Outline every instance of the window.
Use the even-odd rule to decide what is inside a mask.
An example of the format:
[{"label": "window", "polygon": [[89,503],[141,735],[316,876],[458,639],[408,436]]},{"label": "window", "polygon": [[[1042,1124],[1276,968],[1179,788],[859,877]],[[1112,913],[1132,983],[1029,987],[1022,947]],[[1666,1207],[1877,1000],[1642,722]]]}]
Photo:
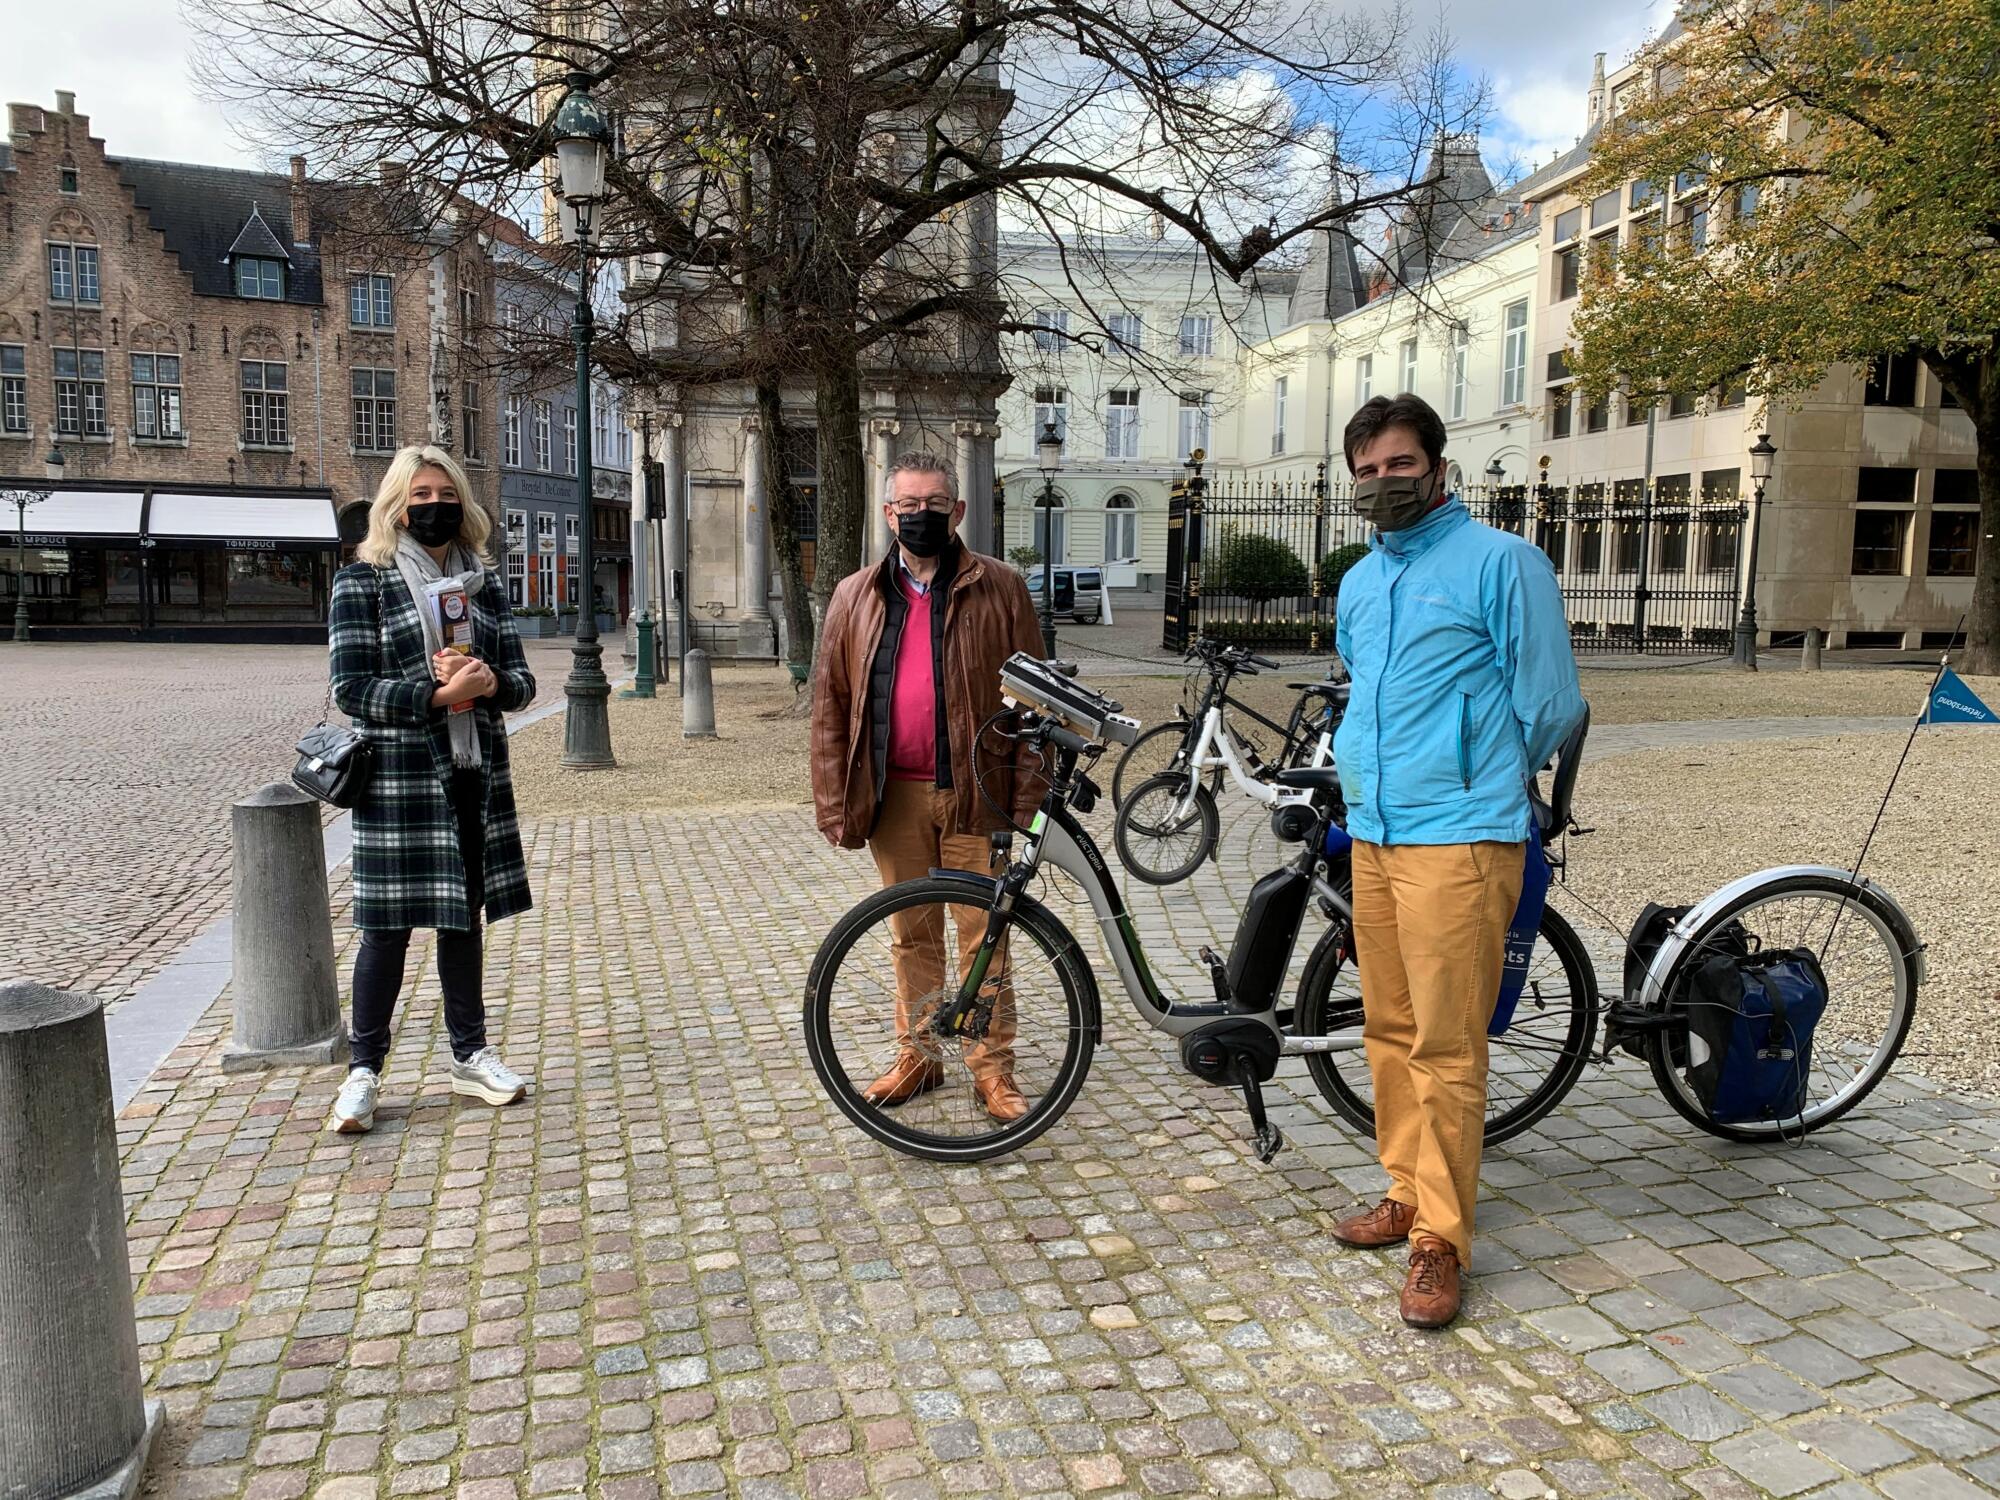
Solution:
[{"label": "window", "polygon": [[1913,353],[1879,356],[1870,362],[1862,404],[1869,406],[1911,407],[1917,406],[1916,385],[1918,359]]},{"label": "window", "polygon": [[580,557],[574,554],[567,557],[564,562],[564,584],[566,591],[566,602],[580,607],[581,599],[579,587]]},{"label": "window", "polygon": [[514,539],[510,531],[510,544],[506,557],[506,571],[509,602],[511,607],[518,610],[527,604],[526,591],[527,557],[518,547],[511,545]]},{"label": "window", "polygon": [[1568,382],[1570,373],[1565,352],[1558,350],[1548,354],[1546,375],[1547,435],[1550,439],[1566,438],[1572,434],[1572,400]]},{"label": "window", "polygon": [[1178,338],[1178,353],[1184,357],[1206,357],[1213,354],[1213,319],[1208,315],[1189,315],[1181,317]]},{"label": "window", "polygon": [[1590,228],[1596,230],[1608,224],[1615,224],[1619,216],[1619,193],[1614,189],[1598,196],[1590,205]]},{"label": "window", "polygon": [[1626,392],[1624,399],[1624,421],[1627,426],[1643,425],[1657,408],[1657,401]]},{"label": "window", "polygon": [[556,605],[556,554],[551,551],[538,553],[536,570],[540,605],[552,608]]},{"label": "window", "polygon": [[460,339],[466,343],[474,343],[480,323],[480,299],[478,291],[470,286],[460,286],[458,293],[458,322]]},{"label": "window", "polygon": [[1104,552],[1103,558],[1106,563],[1135,561],[1138,557],[1138,517],[1134,501],[1128,495],[1113,495],[1106,503]]},{"label": "window", "polygon": [[1756,214],[1760,196],[1760,188],[1758,184],[1752,183],[1742,185],[1737,188],[1734,197],[1734,212],[1738,222],[1751,222]]},{"label": "window", "polygon": [[1630,183],[1628,195],[1628,207],[1635,212],[1656,204],[1660,196],[1656,187],[1650,180],[1640,179]]},{"label": "window", "polygon": [[1691,393],[1674,393],[1669,396],[1668,413],[1669,418],[1678,418],[1692,415],[1695,411],[1696,399]]},{"label": "window", "polygon": [[289,441],[287,379],[286,366],[282,363],[245,360],[240,363],[240,388],[242,407],[242,441],[250,446],[285,446]]},{"label": "window", "polygon": [[563,472],[574,474],[577,470],[577,414],[574,406],[565,406],[563,413]]},{"label": "window", "polygon": [[1645,522],[1642,514],[1644,481],[1639,479],[1614,481],[1613,502],[1614,571],[1623,574],[1638,572],[1640,556],[1645,532]]},{"label": "window", "polygon": [[1903,572],[1904,543],[1910,512],[1888,510],[1857,510],[1854,514],[1855,525],[1851,572],[1856,576],[1896,576]]},{"label": "window", "polygon": [[59,168],[59,191],[68,195],[76,195],[80,193],[79,173],[77,168],[69,166]]},{"label": "window", "polygon": [[1977,540],[1978,513],[1973,510],[1934,511],[1931,517],[1926,572],[1933,577],[1974,577]]},{"label": "window", "polygon": [[1705,202],[1697,200],[1683,206],[1680,213],[1680,221],[1687,246],[1692,253],[1699,254],[1705,250],[1707,243],[1707,227],[1708,211]]},{"label": "window", "polygon": [[1402,341],[1400,348],[1399,375],[1399,391],[1414,394],[1417,382],[1418,345],[1416,339]]},{"label": "window", "polygon": [[1860,504],[1911,504],[1915,499],[1916,469],[1904,467],[1879,467],[1863,466],[1858,470],[1856,500]]},{"label": "window", "polygon": [[1681,170],[1675,175],[1674,190],[1676,198],[1688,196],[1705,187],[1708,175],[1704,166],[1698,165]]},{"label": "window", "polygon": [[1356,362],[1355,397],[1357,405],[1364,404],[1373,397],[1373,362],[1372,355],[1359,357]]},{"label": "window", "polygon": [[563,517],[564,523],[565,551],[574,554],[580,552],[580,518],[575,514],[567,514]]},{"label": "window", "polygon": [[1289,378],[1281,375],[1274,383],[1274,397],[1272,443],[1271,451],[1274,456],[1284,453],[1286,444],[1286,425]]},{"label": "window", "polygon": [[531,433],[534,467],[544,473],[550,470],[551,409],[549,401],[537,399],[532,404]]},{"label": "window", "polygon": [[521,409],[522,397],[518,394],[510,393],[503,398],[503,464],[509,467],[519,467],[521,463]]},{"label": "window", "polygon": [[25,433],[29,431],[26,397],[26,350],[24,345],[0,345],[0,432]]},{"label": "window", "polygon": [[1738,377],[1717,394],[1716,401],[1716,409],[1730,409],[1743,407],[1747,392],[1744,378]]},{"label": "window", "polygon": [[1738,503],[1740,496],[1740,469],[1734,467],[1726,469],[1703,471],[1701,478],[1701,499],[1704,504],[1715,505],[1726,505]]},{"label": "window", "polygon": [[283,300],[283,262],[274,259],[239,257],[235,263],[235,283],[237,296],[265,300]]},{"label": "window", "polygon": [[592,405],[593,421],[592,462],[609,463],[611,458],[608,392],[595,391]]},{"label": "window", "polygon": [[1589,267],[1595,274],[1602,275],[1608,274],[1615,263],[1619,238],[1617,228],[1592,237],[1589,243]]},{"label": "window", "polygon": [[1577,572],[1597,574],[1602,564],[1604,522],[1602,517],[1604,485],[1600,482],[1578,486],[1574,508],[1577,518],[1573,527],[1575,542],[1572,562]]},{"label": "window", "polygon": [[1139,353],[1142,347],[1142,320],[1138,314],[1123,313],[1111,315],[1107,321],[1112,350],[1128,353]]},{"label": "window", "polygon": [[461,389],[461,404],[463,451],[464,458],[471,462],[484,462],[482,437],[483,413],[479,388],[476,382],[463,382]]},{"label": "window", "polygon": [[1579,247],[1572,245],[1558,252],[1555,261],[1555,300],[1564,301],[1575,298],[1578,294],[1580,286],[1581,254]]},{"label": "window", "polygon": [[1940,469],[1934,474],[1933,505],[1950,505],[1961,504],[1975,506],[1979,505],[1979,496],[1976,469]]},{"label": "window", "polygon": [[393,326],[392,277],[385,275],[361,275],[350,281],[350,324],[356,328]]},{"label": "window", "polygon": [[1135,389],[1121,389],[1108,392],[1105,424],[1106,440],[1106,458],[1129,459],[1138,457],[1139,415],[1139,391]]},{"label": "window", "polygon": [[1502,355],[1501,406],[1506,407],[1518,406],[1525,401],[1525,372],[1527,361],[1527,337],[1528,305],[1525,299],[1509,305],[1505,310]]},{"label": "window", "polygon": [[372,452],[392,452],[396,446],[395,397],[395,371],[383,369],[357,369],[352,372],[353,442],[355,449]]},{"label": "window", "polygon": [[1463,420],[1466,412],[1467,380],[1468,332],[1462,325],[1453,331],[1451,362],[1451,420]]},{"label": "window", "polygon": [[1067,444],[1068,392],[1063,388],[1041,387],[1036,389],[1033,441],[1039,443],[1043,432],[1048,425],[1053,423],[1059,443]]},{"label": "window", "polygon": [[1609,424],[1609,396],[1600,396],[1589,404],[1585,409],[1584,418],[1584,431],[1588,433],[1597,433],[1605,431]]},{"label": "window", "polygon": [[98,247],[91,245],[52,243],[48,246],[50,298],[52,302],[94,305],[100,302]]},{"label": "window", "polygon": [[166,354],[132,354],[131,359],[131,377],[133,408],[133,436],[139,439],[172,441],[183,438],[180,357]]},{"label": "window", "polygon": [[1068,312],[1061,309],[1039,309],[1032,316],[1037,329],[1033,336],[1034,347],[1041,352],[1057,352],[1063,347],[1068,329]]},{"label": "window", "polygon": [[[1054,495],[1051,503],[1044,505],[1039,490],[1033,514],[1033,545],[1042,558],[1059,566],[1068,561],[1068,552],[1066,502],[1060,494]],[[1053,547],[1049,542],[1053,532]]]},{"label": "window", "polygon": [[103,351],[69,348],[53,350],[57,404],[57,429],[60,434],[87,437],[102,437],[108,435],[104,378],[105,364]]},{"label": "window", "polygon": [[1212,395],[1206,391],[1183,391],[1179,395],[1176,457],[1184,463],[1195,449],[1208,450],[1212,409]]},{"label": "window", "polygon": [[1582,220],[1582,208],[1572,208],[1558,215],[1555,220],[1554,231],[1554,242],[1559,245],[1576,239],[1580,233]]}]

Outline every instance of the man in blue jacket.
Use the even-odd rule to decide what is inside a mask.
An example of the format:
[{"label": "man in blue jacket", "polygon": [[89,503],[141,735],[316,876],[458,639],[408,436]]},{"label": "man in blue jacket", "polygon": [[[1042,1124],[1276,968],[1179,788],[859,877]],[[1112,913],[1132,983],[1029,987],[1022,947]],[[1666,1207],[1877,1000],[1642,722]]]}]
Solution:
[{"label": "man in blue jacket", "polygon": [[1426,402],[1408,394],[1374,398],[1357,410],[1343,434],[1357,511],[1376,528],[1369,555],[1345,574],[1338,597],[1337,646],[1354,686],[1334,747],[1353,837],[1354,940],[1365,1009],[1364,1038],[1374,1088],[1379,1157],[1391,1180],[1384,1202],[1336,1226],[1337,1238],[1366,1248],[1410,1241],[1410,1267],[1400,1311],[1414,1327],[1443,1327],[1458,1311],[1460,1272],[1469,1260],[1486,1103],[1487,1031],[1501,981],[1504,937],[1520,895],[1530,818],[1529,783],[1580,717],[1584,707],[1557,579],[1546,555],[1520,538],[1477,522],[1444,488],[1444,425]]}]

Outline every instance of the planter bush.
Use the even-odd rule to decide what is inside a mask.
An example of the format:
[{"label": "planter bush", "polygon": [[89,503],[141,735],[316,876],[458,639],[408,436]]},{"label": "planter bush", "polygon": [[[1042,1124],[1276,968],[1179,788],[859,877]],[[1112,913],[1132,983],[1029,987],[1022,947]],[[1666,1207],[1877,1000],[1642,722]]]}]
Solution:
[{"label": "planter bush", "polygon": [[1320,560],[1320,572],[1324,595],[1329,600],[1336,600],[1341,582],[1346,572],[1368,555],[1369,549],[1366,544],[1352,543],[1333,549]]}]

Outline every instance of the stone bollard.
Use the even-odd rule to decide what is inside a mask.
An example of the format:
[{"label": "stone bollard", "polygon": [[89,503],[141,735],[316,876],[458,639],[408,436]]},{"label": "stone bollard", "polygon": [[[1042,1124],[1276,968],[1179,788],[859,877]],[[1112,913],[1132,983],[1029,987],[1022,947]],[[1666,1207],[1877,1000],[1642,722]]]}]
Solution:
[{"label": "stone bollard", "polygon": [[1821,658],[1824,642],[1824,631],[1816,626],[1805,631],[1802,647],[1801,671],[1821,671]]},{"label": "stone bollard", "polygon": [[713,697],[713,686],[709,655],[705,651],[695,648],[688,651],[685,658],[682,683],[683,697],[683,736],[688,739],[717,737]]},{"label": "stone bollard", "polygon": [[221,1061],[225,1071],[345,1061],[349,1048],[341,1019],[319,803],[290,784],[274,783],[232,805],[234,895],[232,987],[234,994],[234,1031]]},{"label": "stone bollard", "polygon": [[164,1403],[143,1399],[105,1025],[98,1000],[25,981],[0,984],[0,1253],[0,1495],[12,1500],[119,1500],[135,1495],[164,1416]]}]

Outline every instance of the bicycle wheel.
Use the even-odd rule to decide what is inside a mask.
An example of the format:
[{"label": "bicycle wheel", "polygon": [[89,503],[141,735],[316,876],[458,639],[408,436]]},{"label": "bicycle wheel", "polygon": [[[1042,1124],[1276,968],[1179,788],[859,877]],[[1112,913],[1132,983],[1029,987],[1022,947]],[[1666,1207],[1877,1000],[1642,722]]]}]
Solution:
[{"label": "bicycle wheel", "polygon": [[[1593,965],[1578,935],[1558,911],[1545,909],[1522,994],[1508,1031],[1490,1040],[1485,1143],[1493,1146],[1524,1133],[1553,1109],[1572,1088],[1588,1060],[1598,1020],[1598,994]],[[1321,938],[1308,961],[1296,1004],[1296,1034],[1303,1036],[1360,1035],[1363,1020],[1360,988],[1345,922],[1335,922]],[[1307,1054],[1308,1067],[1326,1100],[1357,1130],[1372,1136],[1375,1129],[1373,1087],[1364,1051],[1358,1046],[1341,1052]]]},{"label": "bicycle wheel", "polygon": [[1899,1054],[1912,1021],[1918,984],[1917,945],[1904,914],[1880,891],[1835,874],[1807,873],[1778,878],[1749,890],[1713,913],[1693,935],[1666,980],[1669,995],[1693,966],[1720,949],[1722,930],[1737,925],[1762,949],[1808,948],[1820,954],[1830,1000],[1814,1032],[1803,1114],[1781,1121],[1722,1124],[1708,1118],[1687,1080],[1684,1030],[1651,1033],[1646,1054],[1661,1093],[1683,1117],[1719,1138],[1748,1142],[1794,1137],[1834,1121],[1860,1104],[1886,1075]]},{"label": "bicycle wheel", "polygon": [[[1114,810],[1123,806],[1129,790],[1148,778],[1180,766],[1187,748],[1188,719],[1177,716],[1144,731],[1121,755],[1114,770],[1111,789]],[[1212,796],[1219,792],[1223,772],[1218,766],[1205,778]]]},{"label": "bicycle wheel", "polygon": [[[821,945],[809,973],[804,1011],[806,1046],[818,1077],[837,1107],[869,1136],[900,1151],[933,1161],[976,1162],[1014,1150],[1048,1129],[1070,1107],[1087,1074],[1100,1024],[1094,979],[1073,935],[1039,901],[1021,897],[981,990],[991,1009],[974,1013],[986,1032],[977,1044],[942,1035],[927,1025],[957,993],[964,971],[962,957],[976,952],[986,927],[992,887],[928,877],[889,887],[861,902],[839,921]],[[989,1116],[974,1086],[976,1078],[1007,1073],[1029,1105],[1026,1114],[1010,1123]],[[926,1083],[901,1103],[871,1103],[869,1086],[912,1054]]]},{"label": "bicycle wheel", "polygon": [[1170,885],[1186,879],[1214,852],[1219,835],[1219,815],[1214,798],[1205,786],[1196,786],[1189,795],[1190,777],[1184,772],[1166,772],[1138,783],[1114,820],[1114,843],[1122,865],[1136,878],[1153,885]]}]

